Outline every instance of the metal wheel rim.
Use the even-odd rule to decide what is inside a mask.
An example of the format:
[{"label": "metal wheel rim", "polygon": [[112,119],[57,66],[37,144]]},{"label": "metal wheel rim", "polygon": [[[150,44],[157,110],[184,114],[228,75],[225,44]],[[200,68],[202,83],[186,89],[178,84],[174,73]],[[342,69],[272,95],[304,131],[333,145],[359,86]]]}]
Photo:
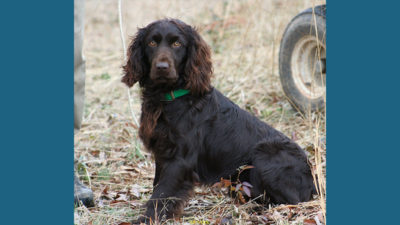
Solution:
[{"label": "metal wheel rim", "polygon": [[297,42],[295,46],[292,54],[291,63],[292,75],[294,79],[294,82],[299,91],[305,96],[310,99],[316,99],[321,97],[325,94],[326,86],[325,84],[326,80],[326,49],[325,45],[318,40],[315,36],[309,35],[304,37]]}]

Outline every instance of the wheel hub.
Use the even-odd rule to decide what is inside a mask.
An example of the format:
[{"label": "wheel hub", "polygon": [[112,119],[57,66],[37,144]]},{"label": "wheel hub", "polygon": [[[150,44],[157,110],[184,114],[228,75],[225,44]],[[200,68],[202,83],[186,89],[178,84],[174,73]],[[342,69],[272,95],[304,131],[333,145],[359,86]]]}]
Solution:
[{"label": "wheel hub", "polygon": [[326,70],[326,48],[315,36],[309,35],[304,37],[296,43],[293,52],[291,62],[291,67],[295,85],[296,85],[303,95],[307,96],[309,98],[314,99],[319,98],[325,94]]}]

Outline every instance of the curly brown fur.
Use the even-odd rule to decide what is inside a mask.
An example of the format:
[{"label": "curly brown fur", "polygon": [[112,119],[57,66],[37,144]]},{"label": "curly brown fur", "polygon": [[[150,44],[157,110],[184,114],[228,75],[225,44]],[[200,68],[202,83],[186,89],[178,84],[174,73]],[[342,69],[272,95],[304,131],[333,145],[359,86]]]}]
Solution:
[{"label": "curly brown fur", "polygon": [[[142,110],[139,135],[145,146],[154,156],[156,164],[153,193],[146,206],[146,215],[135,222],[148,222],[168,218],[179,217],[187,200],[193,194],[193,187],[196,183],[211,184],[218,182],[221,178],[245,181],[252,184],[251,197],[255,198],[265,194],[263,203],[288,203],[293,204],[310,200],[315,189],[311,172],[306,156],[301,148],[289,138],[236,105],[210,85],[210,79],[212,72],[211,54],[208,46],[195,30],[181,21],[173,19],[163,19],[152,23],[138,31],[130,46],[127,63],[124,67],[125,75],[122,80],[130,87],[138,81],[142,90]],[[164,101],[165,94],[178,89],[188,89],[190,93],[171,101]],[[237,170],[242,165],[251,165],[255,167],[237,175]]]}]

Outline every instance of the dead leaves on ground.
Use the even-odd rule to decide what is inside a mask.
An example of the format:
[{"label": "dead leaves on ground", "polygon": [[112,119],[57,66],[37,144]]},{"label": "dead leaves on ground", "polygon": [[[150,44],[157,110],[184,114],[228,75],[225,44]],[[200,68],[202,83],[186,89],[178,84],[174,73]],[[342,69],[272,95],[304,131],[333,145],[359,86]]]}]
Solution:
[{"label": "dead leaves on ground", "polygon": [[[229,188],[230,193],[234,196],[236,196],[235,200],[238,200],[238,202],[243,204],[247,202],[247,201],[251,196],[251,189],[253,186],[249,183],[245,181],[242,182],[238,179],[234,181],[227,179],[221,178],[221,180],[213,185],[213,188],[218,188],[220,189],[225,188]],[[245,170],[251,169],[255,167],[251,165],[244,165],[238,168],[238,177],[240,177],[240,174]]]},{"label": "dead leaves on ground", "polygon": [[102,190],[100,198],[104,200],[109,200],[110,202],[108,203],[113,204],[122,202],[129,203],[129,201],[141,199],[146,194],[150,193],[153,190],[150,188],[145,188],[137,184],[132,184],[129,189],[124,189],[117,191],[110,190],[108,186],[107,186]]},{"label": "dead leaves on ground", "polygon": [[[324,220],[322,211],[319,205],[318,201],[314,201],[295,205],[264,206],[259,205],[253,201],[249,201],[251,196],[251,189],[253,186],[249,183],[245,181],[233,181],[221,178],[221,180],[213,185],[211,189],[214,195],[217,190],[229,190],[234,198],[234,209],[232,214],[237,216],[246,221],[250,221],[254,224],[275,224],[279,221],[287,221],[291,224],[301,223],[305,225],[322,225]],[[215,224],[232,224],[232,218],[228,216],[223,216],[215,219]],[[240,172],[244,170],[254,168],[251,166],[245,166],[240,168]]]}]

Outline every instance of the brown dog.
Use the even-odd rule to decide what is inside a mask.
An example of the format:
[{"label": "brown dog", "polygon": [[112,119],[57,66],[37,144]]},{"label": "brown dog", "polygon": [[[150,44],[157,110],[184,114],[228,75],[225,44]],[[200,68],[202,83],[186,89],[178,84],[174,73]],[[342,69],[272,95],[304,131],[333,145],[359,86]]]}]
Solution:
[{"label": "brown dog", "polygon": [[[142,110],[139,135],[145,146],[155,156],[156,168],[153,193],[147,204],[146,215],[136,222],[146,222],[160,220],[163,216],[167,218],[180,217],[185,202],[191,195],[195,183],[212,184],[223,178],[249,182],[252,186],[251,193],[252,199],[264,194],[263,202],[296,204],[300,202],[310,200],[315,189],[307,158],[302,149],[289,138],[236,105],[211,86],[212,65],[209,47],[192,27],[178,20],[172,19],[164,19],[152,23],[138,31],[130,46],[128,55],[129,59],[124,68],[125,74],[122,81],[131,87],[138,81],[142,89]],[[253,165],[253,169],[246,170],[239,174],[237,169],[244,165]]]}]

